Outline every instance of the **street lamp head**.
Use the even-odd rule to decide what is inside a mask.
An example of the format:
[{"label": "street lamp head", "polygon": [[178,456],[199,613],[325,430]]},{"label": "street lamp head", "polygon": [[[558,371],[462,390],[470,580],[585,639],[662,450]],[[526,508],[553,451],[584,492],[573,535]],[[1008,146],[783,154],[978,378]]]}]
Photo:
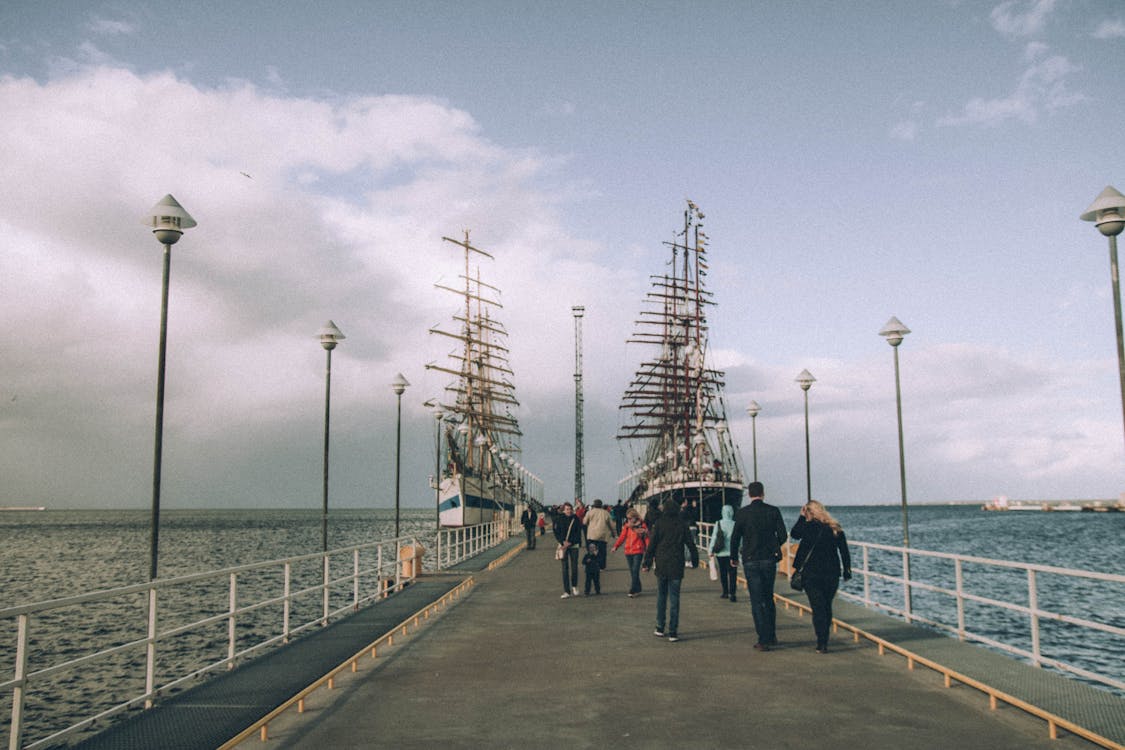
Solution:
[{"label": "street lamp head", "polygon": [[580,318],[584,316],[584,306],[572,306],[572,313],[575,318]]},{"label": "street lamp head", "polygon": [[404,391],[410,384],[401,373],[397,373],[391,384],[392,389],[397,396],[401,396]]},{"label": "street lamp head", "polygon": [[807,369],[804,369],[795,380],[800,384],[801,389],[807,392],[810,388],[813,382],[816,382],[816,380]]},{"label": "street lamp head", "polygon": [[1107,186],[1099,195],[1087,210],[1080,216],[1081,220],[1094,222],[1099,231],[1106,237],[1119,235],[1125,227],[1125,196],[1111,186]]},{"label": "street lamp head", "polygon": [[142,220],[143,224],[151,227],[154,235],[161,244],[168,246],[176,243],[182,235],[184,229],[195,227],[197,223],[176,200],[172,195],[168,194],[151,209],[149,215]]},{"label": "street lamp head", "polygon": [[703,445],[705,442],[704,436],[700,433],[696,433],[693,437],[691,443],[695,446]]},{"label": "street lamp head", "polygon": [[317,334],[324,349],[330,351],[335,348],[338,342],[346,338],[333,322],[334,321],[328,320],[317,333]]},{"label": "street lamp head", "polygon": [[760,413],[761,409],[760,405],[755,401],[751,401],[746,411],[750,417],[755,418]]},{"label": "street lamp head", "polygon": [[885,337],[887,341],[891,346],[896,347],[902,343],[904,336],[912,332],[896,317],[892,316],[880,331],[878,335]]}]

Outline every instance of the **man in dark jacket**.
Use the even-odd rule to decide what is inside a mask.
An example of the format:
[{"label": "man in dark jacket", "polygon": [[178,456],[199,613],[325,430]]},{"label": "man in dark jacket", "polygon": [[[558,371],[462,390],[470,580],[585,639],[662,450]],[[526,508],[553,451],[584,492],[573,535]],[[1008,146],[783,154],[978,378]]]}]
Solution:
[{"label": "man in dark jacket", "polygon": [[758,651],[768,651],[771,645],[777,645],[776,630],[776,609],[773,599],[774,583],[781,554],[781,546],[787,539],[787,531],[779,510],[774,506],[764,503],[764,487],[760,481],[748,484],[750,503],[737,511],[730,541],[730,565],[737,567],[740,553],[749,592],[749,597],[758,640],[754,647]]},{"label": "man in dark jacket", "polygon": [[535,531],[538,519],[538,515],[535,510],[528,506],[524,510],[521,516],[521,524],[525,529],[528,550],[534,550],[536,546],[536,542]]},{"label": "man in dark jacket", "polygon": [[[669,642],[678,642],[679,598],[685,563],[685,546],[690,554],[692,568],[698,567],[698,551],[689,527],[680,517],[679,508],[675,502],[669,499],[662,504],[660,516],[656,520],[649,533],[650,541],[641,567],[647,572],[654,564],[658,582],[656,628],[653,635],[660,637],[667,635]],[[665,629],[667,611],[667,632]]]}]

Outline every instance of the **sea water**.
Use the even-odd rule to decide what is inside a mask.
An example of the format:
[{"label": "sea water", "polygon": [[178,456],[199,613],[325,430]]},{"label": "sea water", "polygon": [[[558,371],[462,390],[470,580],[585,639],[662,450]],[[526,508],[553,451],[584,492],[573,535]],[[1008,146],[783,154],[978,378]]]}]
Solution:
[{"label": "sea water", "polygon": [[[0,512],[0,608],[144,582],[149,572],[150,514],[141,510],[50,510]],[[976,505],[919,505],[908,508],[911,548],[1118,574],[1125,573],[1125,513],[1031,512],[984,512]],[[163,578],[318,552],[321,546],[321,514],[319,510],[165,510],[161,514],[159,576]],[[1076,584],[1071,580],[1042,574],[1037,583],[1040,607],[1117,625],[1125,621],[1125,586],[1093,582]],[[1125,648],[1122,639],[1068,626],[1044,624],[1044,652],[1085,668],[1124,680]],[[75,674],[60,696],[28,718],[30,738],[86,715],[98,701],[99,683],[96,667]],[[899,546],[903,539],[902,514],[899,506],[836,506],[831,508],[851,541]],[[394,536],[394,511],[347,509],[330,511],[329,548],[339,548]],[[978,571],[967,568],[966,586],[983,595],[1027,605],[1026,572]],[[1027,617],[993,609],[970,608],[973,629],[995,635],[1029,637]],[[436,527],[434,510],[407,509],[400,514],[402,534],[417,534],[424,546]],[[16,623],[0,621],[0,681],[11,678]],[[918,591],[913,600],[915,611],[943,610],[948,623],[950,604]],[[951,570],[919,558],[911,575],[927,571],[952,589]],[[0,702],[0,726],[6,736],[11,701],[5,695]],[[787,526],[797,521],[798,508],[781,507]],[[861,594],[863,585],[856,577],[843,590]],[[52,626],[49,617],[36,623],[39,628]],[[897,569],[889,566],[882,571],[895,575]],[[858,553],[852,567],[861,567]]]}]

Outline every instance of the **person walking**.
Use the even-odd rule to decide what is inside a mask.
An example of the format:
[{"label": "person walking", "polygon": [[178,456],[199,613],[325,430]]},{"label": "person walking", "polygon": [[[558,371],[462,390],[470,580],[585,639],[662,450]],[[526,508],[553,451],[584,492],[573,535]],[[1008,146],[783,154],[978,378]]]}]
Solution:
[{"label": "person walking", "polygon": [[800,515],[789,535],[800,542],[794,561],[794,568],[802,571],[805,592],[812,610],[812,621],[816,638],[816,652],[822,654],[827,653],[829,636],[832,619],[832,602],[839,585],[841,574],[845,582],[851,579],[851,560],[845,534],[839,522],[831,516],[823,504],[811,499],[801,510]]},{"label": "person walking", "polygon": [[561,514],[556,516],[553,530],[561,551],[563,593],[561,598],[567,598],[578,595],[577,583],[579,550],[582,542],[581,537],[582,524],[575,515],[573,506],[568,502],[563,504]]},{"label": "person walking", "polygon": [[633,598],[641,593],[642,589],[640,571],[648,539],[648,530],[636,509],[628,508],[621,531],[612,549],[615,553],[624,543],[626,560],[630,571],[631,580],[628,597]]},{"label": "person walking", "polygon": [[595,594],[600,595],[600,573],[601,569],[598,557],[598,551],[596,545],[592,542],[587,543],[587,553],[583,556],[582,563],[585,573],[584,594],[589,597],[592,587],[594,588]]},{"label": "person walking", "polygon": [[721,598],[727,599],[732,602],[737,602],[737,566],[730,566],[731,542],[734,530],[734,507],[724,503],[721,510],[721,518],[716,523],[711,541],[710,554],[714,556],[719,578],[722,586]]},{"label": "person walking", "polygon": [[739,509],[734,518],[734,526],[731,537],[730,565],[737,569],[740,553],[746,579],[748,583],[750,601],[757,638],[754,648],[759,651],[767,651],[778,642],[776,636],[776,609],[773,596],[778,561],[781,557],[781,546],[787,539],[786,528],[779,509],[764,502],[764,485],[756,480],[748,485],[749,504]]},{"label": "person walking", "polygon": [[615,531],[611,516],[608,510],[603,507],[602,499],[595,499],[592,507],[588,509],[582,521],[586,531],[586,541],[596,544],[599,565],[602,570],[606,569],[608,543],[614,540]]},{"label": "person walking", "polygon": [[689,527],[679,516],[679,508],[673,500],[667,499],[661,507],[661,513],[650,533],[650,542],[646,551],[642,567],[646,571],[653,567],[654,561],[658,587],[656,627],[654,633],[656,637],[667,637],[669,642],[679,641],[678,633],[681,583],[684,575],[686,547],[690,555],[692,569],[698,566],[698,552]]},{"label": "person walking", "polygon": [[529,506],[526,507],[521,515],[521,524],[525,530],[528,550],[534,550],[536,546],[536,539],[535,532],[538,516],[535,510]]}]

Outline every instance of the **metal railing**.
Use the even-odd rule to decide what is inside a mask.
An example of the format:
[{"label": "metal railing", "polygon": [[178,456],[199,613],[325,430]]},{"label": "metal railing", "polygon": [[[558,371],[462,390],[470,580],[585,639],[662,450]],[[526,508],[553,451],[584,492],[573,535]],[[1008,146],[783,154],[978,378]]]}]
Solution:
[{"label": "metal railing", "polygon": [[454,566],[506,540],[512,533],[513,523],[510,518],[496,520],[485,524],[471,526],[442,528],[437,532],[436,569],[440,571]]},{"label": "metal railing", "polygon": [[[1037,666],[1046,666],[1125,692],[1122,676],[1100,673],[1073,663],[1076,658],[1100,665],[1115,663],[1106,659],[1107,648],[1088,645],[1092,633],[1110,645],[1109,654],[1125,651],[1125,628],[1115,624],[1125,621],[1125,575],[1072,569],[870,543],[849,541],[853,577],[862,581],[862,595],[840,588],[840,597],[943,631],[961,640],[975,642],[1027,660]],[[701,557],[707,554],[714,524],[700,524]],[[798,545],[788,544],[780,571],[787,572]]]},{"label": "metal railing", "polygon": [[[151,704],[158,696],[186,687],[185,683],[215,670],[233,668],[238,661],[265,649],[281,645],[302,631],[320,626],[400,589],[420,572],[416,535],[166,579],[14,607],[0,609],[0,623],[15,623],[14,677],[0,683],[0,694],[10,703],[9,750],[33,749],[53,745],[121,712]],[[67,684],[89,683],[99,695],[94,714],[60,730],[29,718],[29,710],[66,701]],[[446,541],[447,561],[478,553],[499,531]],[[29,728],[43,735],[24,745]],[[91,710],[88,696],[82,707]]]},{"label": "metal railing", "polygon": [[[1092,632],[1108,643],[1118,642],[1115,653],[1125,647],[1125,628],[1113,624],[1125,617],[1125,575],[1081,570],[861,542],[850,542],[854,575],[862,576],[863,594],[840,591],[842,597],[946,632],[962,640],[977,642],[1028,660],[1036,666],[1048,666],[1125,692],[1125,680],[1072,664],[1074,657],[1080,658]],[[1095,647],[1089,654],[1091,662],[1106,663],[1104,658]]]}]

